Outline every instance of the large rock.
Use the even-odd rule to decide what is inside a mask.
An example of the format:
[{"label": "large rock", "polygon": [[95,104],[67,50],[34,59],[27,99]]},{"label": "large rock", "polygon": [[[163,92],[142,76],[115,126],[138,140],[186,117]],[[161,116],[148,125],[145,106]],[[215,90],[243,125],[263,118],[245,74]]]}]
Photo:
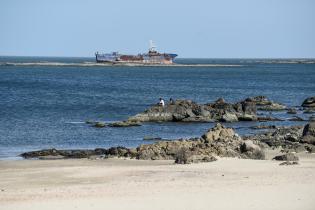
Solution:
[{"label": "large rock", "polygon": [[308,107],[315,108],[315,96],[307,98],[303,101],[302,106],[304,107]]},{"label": "large rock", "polygon": [[233,138],[235,135],[235,133],[233,129],[231,128],[225,128],[222,124],[218,123],[217,122],[216,126],[208,130],[202,137],[205,141],[207,143],[208,143],[222,139],[224,139]]},{"label": "large rock", "polygon": [[254,103],[246,101],[239,102],[235,104],[226,103],[223,99],[219,99],[213,103],[203,104],[198,104],[190,100],[177,100],[173,103],[167,104],[163,107],[161,106],[155,105],[143,112],[129,118],[128,121],[147,122],[164,122],[168,121],[177,122],[212,122],[216,121],[233,122],[242,120],[246,121],[251,120],[256,120],[256,107]]},{"label": "large rock", "polygon": [[236,134],[232,128],[226,128],[218,122],[214,127],[209,130],[200,138],[184,139],[169,141],[159,141],[152,144],[145,144],[133,149],[122,147],[113,147],[108,149],[98,148],[94,150],[57,150],[55,149],[30,152],[21,154],[22,157],[27,158],[40,158],[50,156],[58,157],[62,156],[65,158],[88,158],[97,156],[105,158],[112,157],[124,157],[141,159],[146,160],[176,160],[177,163],[185,163],[208,162],[216,160],[215,156],[224,157],[237,157],[241,158],[264,159],[263,152],[259,147],[259,146],[250,141],[244,142],[242,138],[237,134]]},{"label": "large rock", "polygon": [[284,161],[298,161],[299,159],[295,154],[291,153],[286,153],[288,154],[279,155],[274,157],[273,160]]},{"label": "large rock", "polygon": [[286,151],[290,151],[299,152],[306,151],[308,147],[305,143],[301,142],[303,130],[303,126],[291,126],[289,127],[276,127],[275,129],[269,130],[265,132],[243,137],[243,139],[247,140],[251,140],[255,142],[260,142],[272,148],[277,148],[279,147]]},{"label": "large rock", "polygon": [[304,129],[303,130],[303,137],[301,141],[301,142],[315,145],[315,122],[310,122],[309,124],[305,125]]},{"label": "large rock", "polygon": [[287,109],[287,107],[286,106],[279,103],[274,102],[270,100],[265,96],[257,96],[255,97],[247,98],[246,101],[252,102],[256,104],[257,108],[257,110],[270,111],[281,111]]},{"label": "large rock", "polygon": [[250,140],[246,140],[247,141],[243,141],[245,142],[241,144],[240,149],[242,153],[247,155],[250,159],[265,159],[265,155],[261,148],[256,144],[252,143],[254,142]]},{"label": "large rock", "polygon": [[121,122],[116,122],[108,124],[109,127],[131,127],[136,126],[140,126],[142,125],[138,122],[134,121],[119,121]]}]

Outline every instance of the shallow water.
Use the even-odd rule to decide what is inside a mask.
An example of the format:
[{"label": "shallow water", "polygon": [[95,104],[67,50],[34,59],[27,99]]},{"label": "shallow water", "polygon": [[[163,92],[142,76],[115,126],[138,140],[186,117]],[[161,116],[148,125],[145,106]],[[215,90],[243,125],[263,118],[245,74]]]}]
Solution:
[{"label": "shallow water", "polygon": [[[10,66],[0,65],[0,158],[13,157],[22,152],[37,149],[52,148],[88,148],[118,146],[134,147],[151,141],[143,141],[144,136],[161,137],[167,139],[173,139],[199,136],[213,125],[213,123],[148,123],[140,127],[122,128],[106,128],[98,129],[84,123],[87,120],[114,121],[123,120],[130,116],[142,111],[158,101],[158,97],[178,99],[191,99],[199,103],[211,102],[222,96],[229,102],[240,101],[249,96],[264,95],[275,101],[283,103],[289,106],[299,106],[306,97],[315,95],[315,64],[283,62],[270,62],[273,60],[237,59],[177,59],[178,63],[234,64],[242,66],[226,67],[127,67],[69,66]],[[1,57],[0,62],[43,62],[76,63],[93,62],[92,58],[57,58]],[[248,128],[259,123],[241,122],[230,124],[241,134],[257,132]],[[270,123],[281,125],[304,124],[305,122],[295,122],[285,121]],[[280,112],[275,115],[285,118],[291,117],[284,112]],[[308,120],[309,115],[300,113],[298,114]]]}]

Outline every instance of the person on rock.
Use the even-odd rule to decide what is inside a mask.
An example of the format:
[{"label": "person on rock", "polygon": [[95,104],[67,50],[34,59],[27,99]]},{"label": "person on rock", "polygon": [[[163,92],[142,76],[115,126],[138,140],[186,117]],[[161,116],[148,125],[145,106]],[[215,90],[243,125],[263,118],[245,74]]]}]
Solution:
[{"label": "person on rock", "polygon": [[163,99],[161,98],[160,97],[158,105],[164,107],[165,105],[165,103]]}]

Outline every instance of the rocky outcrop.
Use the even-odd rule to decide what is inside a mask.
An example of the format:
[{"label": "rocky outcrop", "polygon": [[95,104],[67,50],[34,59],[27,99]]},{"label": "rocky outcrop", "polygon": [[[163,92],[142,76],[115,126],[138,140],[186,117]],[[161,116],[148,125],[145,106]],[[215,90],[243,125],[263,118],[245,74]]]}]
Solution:
[{"label": "rocky outcrop", "polygon": [[110,123],[108,123],[108,124],[104,122],[94,121],[86,121],[86,124],[90,124],[94,127],[98,128],[111,127],[126,127],[141,126],[141,123],[140,123],[136,121],[121,121]]},{"label": "rocky outcrop", "polygon": [[278,128],[274,125],[259,125],[250,127],[252,129],[274,129]]},{"label": "rocky outcrop", "polygon": [[247,98],[246,101],[249,101],[255,103],[256,107],[257,105],[257,110],[270,111],[279,111],[286,110],[287,108],[286,106],[279,103],[274,102],[270,100],[265,96],[257,96],[255,97]]},{"label": "rocky outcrop", "polygon": [[289,108],[287,112],[287,114],[297,114],[297,110],[294,108]]},{"label": "rocky outcrop", "polygon": [[256,109],[255,104],[245,101],[234,104],[226,103],[222,98],[213,103],[203,104],[198,104],[190,100],[177,100],[173,103],[165,105],[164,107],[156,105],[143,112],[129,118],[128,121],[149,122],[208,122],[221,121],[225,122],[244,121],[256,120]]},{"label": "rocky outcrop", "polygon": [[303,152],[307,151],[311,153],[315,153],[315,142],[314,127],[313,129],[315,123],[312,122],[304,126],[277,127],[276,129],[270,130],[266,132],[250,136],[244,136],[243,139],[247,139],[263,143],[267,146],[273,148],[277,148],[279,147],[288,152]]},{"label": "rocky outcrop", "polygon": [[118,122],[110,123],[107,125],[110,127],[129,127],[136,126],[140,126],[142,125],[138,122],[134,121],[122,121]]},{"label": "rocky outcrop", "polygon": [[[190,139],[186,140],[166,141],[160,141],[153,144],[146,145],[142,145],[137,148],[138,159],[154,160],[163,159],[188,159],[188,157],[192,157],[194,159],[200,158],[206,160],[206,159],[210,160],[212,156],[229,157],[251,158],[258,159],[258,157],[262,158],[264,157],[263,152],[258,146],[245,149],[241,150],[241,146],[244,142],[240,136],[235,133],[233,129],[229,128],[226,128],[222,125],[219,122],[215,127],[209,130],[200,138]],[[178,158],[179,155],[182,158]],[[260,155],[256,154],[260,153]]]},{"label": "rocky outcrop", "polygon": [[47,149],[36,151],[34,151],[23,153],[20,156],[26,159],[37,158],[51,157],[55,157],[67,159],[68,158],[72,159],[83,158],[89,158],[93,156],[114,157],[114,156],[135,158],[136,156],[136,150],[123,147],[111,147],[113,148],[105,149],[101,148],[97,148],[94,150],[59,150],[52,148],[54,149]]},{"label": "rocky outcrop", "polygon": [[200,138],[187,139],[183,139],[171,141],[159,141],[152,144],[144,144],[134,149],[130,149],[123,147],[114,147],[107,149],[100,148],[93,150],[61,150],[51,149],[24,153],[20,155],[25,158],[40,158],[50,156],[69,158],[90,158],[96,156],[105,158],[112,157],[122,157],[135,158],[145,160],[176,160],[176,162],[181,163],[209,162],[216,160],[215,156],[224,157],[234,157],[256,159],[264,159],[264,153],[262,149],[251,140],[244,141],[243,139],[230,128],[226,128],[219,123],[216,126],[210,129]]},{"label": "rocky outcrop", "polygon": [[315,96],[307,98],[303,101],[302,106],[303,107],[315,108]]},{"label": "rocky outcrop", "polygon": [[315,122],[311,122],[305,126],[303,130],[303,134],[301,142],[306,143],[310,144],[315,145]]},{"label": "rocky outcrop", "polygon": [[288,154],[279,155],[274,157],[273,160],[282,161],[299,161],[299,159],[295,154],[291,153],[286,153]]}]

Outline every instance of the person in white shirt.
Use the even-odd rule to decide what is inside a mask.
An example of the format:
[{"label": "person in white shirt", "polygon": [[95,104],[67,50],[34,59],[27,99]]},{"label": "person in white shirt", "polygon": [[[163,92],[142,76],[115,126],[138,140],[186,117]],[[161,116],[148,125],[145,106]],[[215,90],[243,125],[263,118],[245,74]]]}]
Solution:
[{"label": "person in white shirt", "polygon": [[161,98],[160,97],[159,105],[164,107],[165,105],[165,103],[163,99]]}]

